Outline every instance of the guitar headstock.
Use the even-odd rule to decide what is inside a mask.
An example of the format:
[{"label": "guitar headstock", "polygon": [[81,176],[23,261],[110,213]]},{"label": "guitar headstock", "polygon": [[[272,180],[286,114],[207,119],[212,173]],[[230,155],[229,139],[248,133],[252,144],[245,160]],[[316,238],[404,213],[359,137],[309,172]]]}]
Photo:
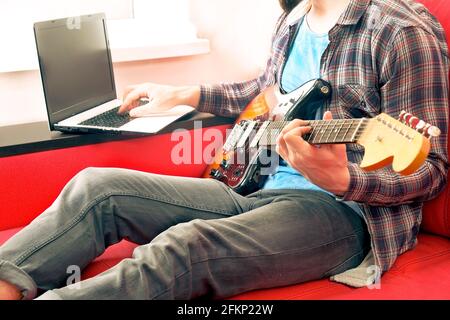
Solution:
[{"label": "guitar headstock", "polygon": [[404,175],[409,175],[416,171],[425,161],[428,156],[430,149],[430,137],[435,137],[440,135],[440,129],[431,125],[406,112],[402,112],[398,121],[386,114],[381,114],[376,117],[369,120],[365,129],[358,142],[360,144],[365,147],[365,154],[362,162],[360,166],[366,170],[376,170],[391,164],[394,171]]}]

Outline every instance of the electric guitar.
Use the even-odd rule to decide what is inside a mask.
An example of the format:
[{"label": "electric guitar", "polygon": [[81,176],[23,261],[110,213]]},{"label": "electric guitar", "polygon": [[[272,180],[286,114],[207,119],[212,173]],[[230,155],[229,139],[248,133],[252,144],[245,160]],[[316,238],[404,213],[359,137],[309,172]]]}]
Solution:
[{"label": "electric guitar", "polygon": [[[320,79],[310,81],[290,94],[283,95],[274,87],[267,90],[254,99],[244,110],[219,153],[214,163],[207,168],[203,177],[218,179],[240,194],[248,194],[262,188],[268,176],[275,171],[279,156],[275,153],[276,139],[283,129],[294,119],[314,119],[317,110],[331,94],[331,88],[328,83]],[[363,170],[372,171],[390,165],[394,171],[403,175],[409,175],[416,171],[424,162],[428,156],[430,149],[430,137],[440,136],[440,130],[406,112],[402,112],[397,120],[386,114],[381,114],[374,118],[323,120],[309,120],[307,125],[311,127],[310,133],[303,137],[308,142],[315,145],[328,144],[359,144],[365,148],[364,156],[360,166]],[[273,114],[284,114],[284,121],[272,121]]]}]

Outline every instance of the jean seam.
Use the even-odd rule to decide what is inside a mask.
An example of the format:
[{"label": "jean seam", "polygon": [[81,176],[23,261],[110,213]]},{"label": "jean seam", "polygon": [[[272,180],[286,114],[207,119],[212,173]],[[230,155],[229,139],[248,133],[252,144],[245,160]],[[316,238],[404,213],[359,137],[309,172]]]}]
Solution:
[{"label": "jean seam", "polygon": [[54,234],[39,244],[32,247],[25,251],[22,255],[15,259],[13,263],[18,266],[19,266],[33,254],[49,243],[55,240],[78,224],[82,219],[84,219],[89,211],[100,203],[112,197],[117,196],[126,196],[143,198],[175,205],[178,206],[221,214],[228,217],[232,215],[223,210],[216,210],[209,208],[201,206],[189,205],[185,203],[172,200],[168,198],[158,197],[151,195],[144,195],[139,193],[121,192],[111,192],[97,197],[82,209],[79,215],[76,216],[58,231]]},{"label": "jean seam", "polygon": [[283,255],[295,253],[300,253],[315,249],[316,249],[328,246],[335,246],[339,242],[341,242],[351,238],[356,238],[356,234],[352,234],[347,236],[342,237],[339,239],[322,244],[314,247],[303,249],[296,249],[285,251],[268,254],[264,254],[243,256],[230,256],[213,258],[209,258],[195,262],[191,262],[189,269],[176,276],[174,280],[171,284],[169,288],[158,294],[154,295],[151,299],[155,299],[160,296],[166,293],[172,289],[175,281],[190,272],[192,272],[192,266],[206,262],[211,261],[223,260],[230,259],[237,259],[256,258],[273,256],[278,255]]},{"label": "jean seam", "polygon": [[355,235],[350,235],[338,239],[336,240],[321,244],[314,247],[299,249],[294,249],[285,251],[281,251],[273,253],[267,254],[262,254],[242,256],[230,256],[224,257],[210,258],[193,262],[192,261],[192,265],[193,265],[209,261],[210,261],[233,258],[233,259],[237,259],[265,257],[271,256],[288,254],[295,253],[299,253],[308,251],[321,248],[330,246],[331,247],[336,246],[337,243],[340,242],[353,238],[357,238],[356,237]]}]

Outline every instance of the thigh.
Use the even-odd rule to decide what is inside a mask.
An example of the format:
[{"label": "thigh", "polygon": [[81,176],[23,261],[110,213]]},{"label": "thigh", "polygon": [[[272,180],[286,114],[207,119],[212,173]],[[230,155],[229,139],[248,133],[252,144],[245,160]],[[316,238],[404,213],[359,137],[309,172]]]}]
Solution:
[{"label": "thigh", "polygon": [[85,183],[79,183],[82,189],[92,184],[94,179],[96,184],[103,186],[95,197],[99,200],[90,203],[97,203],[93,207],[94,216],[101,216],[104,228],[113,232],[119,232],[117,238],[128,238],[135,242],[143,244],[147,243],[160,233],[168,228],[177,224],[195,219],[218,219],[235,215],[246,211],[255,200],[247,198],[233,192],[222,183],[212,179],[203,179],[160,175],[124,169],[91,169],[87,174],[90,178],[84,178]]},{"label": "thigh", "polygon": [[362,261],[369,249],[370,241],[363,219],[345,205],[326,194],[318,192],[300,192],[294,196],[284,195],[271,196],[261,192],[251,211],[233,217],[216,220],[196,221],[176,227],[177,236],[185,240],[186,246],[191,246],[189,253],[192,264],[192,278],[194,283],[211,283],[205,287],[197,287],[199,295],[208,294],[207,288],[214,288],[213,296],[221,298],[252,290],[282,286],[323,278],[343,271],[356,266]]}]

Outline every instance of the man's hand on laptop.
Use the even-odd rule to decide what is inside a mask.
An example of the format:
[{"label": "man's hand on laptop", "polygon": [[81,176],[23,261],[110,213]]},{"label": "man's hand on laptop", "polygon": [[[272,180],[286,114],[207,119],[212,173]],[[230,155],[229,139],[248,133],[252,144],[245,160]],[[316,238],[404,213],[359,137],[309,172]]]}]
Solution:
[{"label": "man's hand on laptop", "polygon": [[[123,103],[118,113],[124,113],[129,112],[131,117],[142,117],[150,115],[154,113],[159,113],[167,111],[176,106],[181,105],[187,105],[195,108],[198,106],[200,98],[200,86],[187,86],[181,87],[155,84],[151,83],[144,83],[127,87],[123,96]],[[148,99],[148,104],[142,105],[141,99]]]}]

